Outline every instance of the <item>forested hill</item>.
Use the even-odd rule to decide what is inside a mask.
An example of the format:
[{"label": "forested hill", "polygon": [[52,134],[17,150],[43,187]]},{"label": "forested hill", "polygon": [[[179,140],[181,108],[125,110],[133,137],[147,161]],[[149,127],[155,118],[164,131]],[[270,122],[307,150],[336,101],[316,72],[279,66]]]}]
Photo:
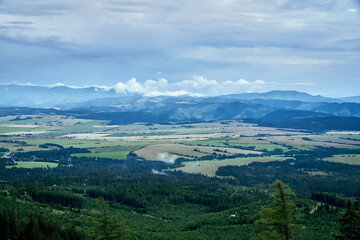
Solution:
[{"label": "forested hill", "polygon": [[304,129],[309,130],[316,132],[321,132],[329,130],[352,131],[350,130],[360,131],[360,118],[356,117],[348,117],[332,116],[328,114],[314,112],[304,111],[292,111],[280,110],[271,113],[261,118],[257,121],[252,121],[257,123],[262,126],[274,127],[283,128]]}]

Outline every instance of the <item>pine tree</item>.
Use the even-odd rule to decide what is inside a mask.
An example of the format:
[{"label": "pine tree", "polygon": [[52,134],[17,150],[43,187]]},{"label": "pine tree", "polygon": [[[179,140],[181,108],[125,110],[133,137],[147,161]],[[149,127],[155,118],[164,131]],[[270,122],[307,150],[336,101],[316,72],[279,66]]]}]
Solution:
[{"label": "pine tree", "polygon": [[4,211],[0,211],[0,239],[8,239],[8,234],[9,230],[8,225],[8,216],[7,212]]},{"label": "pine tree", "polygon": [[130,239],[130,229],[126,226],[124,221],[119,221],[115,220],[112,216],[109,216],[106,210],[106,206],[105,202],[103,198],[99,198],[98,203],[99,201],[99,213],[98,213],[96,222],[94,230],[95,238],[97,240],[121,240]]},{"label": "pine tree", "polygon": [[360,214],[360,190],[356,199],[355,198],[354,206],[355,210]]},{"label": "pine tree", "polygon": [[292,233],[294,226],[292,223],[292,208],[294,204],[289,198],[294,195],[294,194],[288,186],[279,180],[277,180],[269,186],[275,189],[274,201],[271,205],[263,207],[261,211],[261,219],[256,221],[255,224],[261,227],[260,233],[257,239],[273,239],[273,240],[285,238],[287,240],[291,239]]},{"label": "pine tree", "polygon": [[15,240],[19,239],[20,233],[19,221],[17,216],[17,212],[13,209],[10,214],[10,219],[9,230],[10,240]]},{"label": "pine tree", "polygon": [[360,216],[359,212],[357,212],[352,204],[350,198],[347,202],[347,210],[342,219],[341,220],[340,232],[341,234],[340,235],[336,235],[335,238],[339,240],[356,240],[360,239]]}]

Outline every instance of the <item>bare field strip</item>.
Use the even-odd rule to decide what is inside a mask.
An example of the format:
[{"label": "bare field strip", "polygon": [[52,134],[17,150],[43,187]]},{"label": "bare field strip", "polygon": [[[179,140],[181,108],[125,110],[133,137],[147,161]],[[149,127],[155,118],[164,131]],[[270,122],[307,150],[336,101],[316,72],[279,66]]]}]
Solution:
[{"label": "bare field strip", "polygon": [[145,146],[150,144],[154,144],[152,142],[142,141],[134,141],[130,142],[124,141],[116,141],[94,140],[78,140],[74,139],[56,138],[43,138],[33,139],[19,138],[20,141],[25,141],[29,144],[34,145],[38,145],[48,143],[58,144],[63,146],[67,148],[72,146],[78,148],[97,148],[112,147],[133,146],[137,148]]},{"label": "bare field strip", "polygon": [[31,134],[34,132],[41,130],[45,130],[44,127],[38,126],[28,125],[30,126],[24,125],[0,125],[0,132],[2,135],[17,134],[22,133],[27,134]]},{"label": "bare field strip", "polygon": [[288,129],[282,129],[267,127],[260,127],[252,125],[248,124],[250,125],[244,126],[225,127],[224,130],[228,131],[231,133],[239,134],[245,136],[250,137],[262,135],[274,135],[278,136],[293,135],[305,135],[306,133],[299,131]]},{"label": "bare field strip", "polygon": [[1,133],[1,135],[12,136],[16,136],[31,135],[38,135],[45,134],[48,132],[46,131],[26,131],[20,132],[22,131],[17,132],[13,131],[14,132],[7,132]]},{"label": "bare field strip", "polygon": [[[360,148],[360,142],[359,140],[358,142],[356,137],[359,135],[350,136],[352,135],[310,135],[309,138],[319,142],[329,142],[337,144],[354,145],[359,145]],[[355,139],[356,140],[351,140],[351,139]]]},{"label": "bare field strip", "polygon": [[267,137],[267,141],[273,142],[278,144],[282,144],[294,146],[310,146],[317,147],[315,146],[328,147],[347,148],[354,148],[354,145],[343,144],[339,143],[329,142],[325,140],[321,141],[316,141],[315,139],[312,141],[308,141],[301,138],[306,137],[311,138],[312,140],[311,135],[307,135],[302,137],[296,136],[287,136]]},{"label": "bare field strip", "polygon": [[108,137],[109,134],[101,133],[87,133],[85,134],[73,134],[65,135],[64,137],[80,140],[97,140],[118,141],[143,141],[141,140],[150,141],[186,141],[201,140],[205,140],[212,137],[218,137],[222,135],[216,134],[206,134],[184,135],[168,135],[146,136],[137,136],[115,137]]},{"label": "bare field strip", "polygon": [[242,166],[247,165],[253,162],[261,162],[280,161],[284,160],[284,157],[261,157],[257,158],[238,158],[222,160],[202,161],[184,162],[183,164],[186,166],[182,167],[176,168],[177,172],[179,170],[188,173],[201,174],[212,177],[216,175],[217,174],[215,174],[219,167],[228,166]]},{"label": "bare field strip", "polygon": [[38,125],[26,124],[7,124],[5,125],[0,125],[2,127],[17,128],[35,128],[42,127]]},{"label": "bare field strip", "polygon": [[[236,154],[261,154],[261,152],[255,151],[236,149],[231,148],[215,147],[210,147],[192,146],[177,144],[159,144],[155,145],[151,145],[140,149],[134,152],[139,156],[148,160],[163,160],[161,156],[160,158],[158,154],[167,153],[172,155],[169,157],[175,157],[175,155],[179,157],[183,156],[184,157],[200,157],[211,154],[215,152],[221,154],[229,154],[227,155]],[[223,152],[217,152],[213,150],[216,149]]]},{"label": "bare field strip", "polygon": [[338,135],[336,134],[345,135],[343,134],[348,135],[360,135],[360,131],[329,131],[325,133],[331,135],[331,134]]}]

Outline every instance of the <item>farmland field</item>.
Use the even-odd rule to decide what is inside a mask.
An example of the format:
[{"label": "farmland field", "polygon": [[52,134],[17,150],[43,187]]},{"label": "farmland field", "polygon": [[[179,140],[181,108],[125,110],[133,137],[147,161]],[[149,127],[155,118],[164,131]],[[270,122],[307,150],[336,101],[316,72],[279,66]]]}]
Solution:
[{"label": "farmland field", "polygon": [[333,162],[337,162],[342,163],[354,165],[360,165],[360,155],[358,154],[349,154],[347,155],[334,155],[333,157],[329,158],[325,158],[324,160]]},{"label": "farmland field", "polygon": [[[119,160],[126,159],[127,154],[132,151],[143,159],[167,162],[168,158],[173,162],[179,158],[187,159],[177,170],[193,173],[199,173],[214,176],[218,167],[233,165],[239,166],[248,164],[256,160],[261,161],[281,160],[286,158],[278,154],[296,150],[311,150],[317,147],[360,148],[359,141],[359,133],[333,132],[318,135],[286,129],[262,127],[237,121],[226,121],[206,123],[178,124],[163,125],[159,124],[147,125],[140,123],[125,125],[107,125],[109,121],[76,118],[59,115],[24,115],[20,117],[12,116],[0,117],[0,133],[10,134],[0,137],[0,147],[7,149],[12,153],[23,152],[46,151],[51,149],[39,147],[45,144],[54,144],[67,148],[71,147],[90,150],[86,153],[73,153],[72,157],[85,157],[110,158]],[[358,164],[358,156],[334,156],[325,160],[354,164]],[[274,151],[278,155],[263,156],[259,158],[245,157],[224,159],[221,155],[228,156],[239,154],[253,154],[260,155],[264,153]],[[211,158],[210,162],[205,160]],[[193,158],[194,162],[190,162]]]},{"label": "farmland field", "polygon": [[57,163],[43,162],[16,162],[16,165],[11,165],[6,167],[9,168],[41,168],[54,168],[58,166],[58,164]]},{"label": "farmland field", "polygon": [[128,152],[124,151],[119,151],[121,152],[102,152],[84,153],[72,154],[72,156],[81,157],[89,157],[104,158],[108,158],[121,160],[126,159]]},{"label": "farmland field", "polygon": [[261,152],[245,150],[236,149],[232,148],[216,147],[210,147],[196,146],[196,147],[178,144],[160,144],[156,145],[153,145],[140,149],[134,152],[139,156],[148,160],[159,160],[159,154],[164,153],[169,153],[174,156],[175,155],[188,158],[201,157],[212,154],[216,152],[219,152],[226,155],[239,154],[261,154]]},{"label": "farmland field", "polygon": [[198,173],[208,176],[212,177],[216,176],[216,171],[217,171],[219,167],[228,166],[242,166],[247,165],[253,162],[263,162],[276,161],[280,161],[284,160],[284,157],[274,156],[270,156],[272,157],[262,157],[236,158],[220,160],[202,161],[195,161],[185,162],[183,167],[176,168],[176,170],[185,171],[183,172],[199,174]]},{"label": "farmland field", "polygon": [[[316,202],[309,196],[313,191],[322,191],[324,182],[335,181],[342,181],[347,177],[353,180],[350,190],[330,185],[336,192],[343,191],[343,195],[352,194],[357,178],[354,173],[344,171],[346,175],[333,175],[333,171],[343,171],[338,167],[330,164],[360,165],[359,135],[352,133],[313,134],[294,130],[263,127],[234,120],[205,123],[170,124],[165,125],[136,123],[125,125],[107,125],[109,121],[75,118],[59,115],[26,115],[0,118],[0,155],[4,166],[1,173],[20,187],[12,189],[12,196],[20,196],[18,203],[30,203],[38,210],[45,211],[65,219],[72,224],[82,224],[87,230],[91,225],[97,203],[95,198],[103,197],[109,205],[111,215],[119,219],[125,218],[127,224],[135,233],[138,239],[184,239],[193,239],[194,234],[217,236],[216,239],[228,239],[220,237],[225,233],[233,237],[233,231],[248,232],[244,239],[251,239],[249,233],[253,223],[259,216],[262,201],[268,201],[267,185],[279,178],[290,183],[297,191],[305,189],[313,189],[297,198],[298,212],[307,217],[308,208],[315,208]],[[35,197],[39,194],[63,195],[73,199],[83,199],[83,209],[77,210],[55,203],[46,205]],[[27,181],[18,181],[16,176],[21,176]],[[243,217],[248,224],[239,224]],[[33,195],[26,195],[28,191],[34,191]],[[297,168],[297,163],[306,165]]]}]

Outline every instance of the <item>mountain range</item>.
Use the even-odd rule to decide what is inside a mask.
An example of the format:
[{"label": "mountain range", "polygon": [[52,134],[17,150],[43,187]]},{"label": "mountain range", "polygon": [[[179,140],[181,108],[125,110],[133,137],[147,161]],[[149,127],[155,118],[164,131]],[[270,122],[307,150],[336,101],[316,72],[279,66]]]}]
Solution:
[{"label": "mountain range", "polygon": [[45,108],[56,108],[52,110],[61,112],[61,114],[74,115],[78,117],[109,120],[111,124],[126,124],[138,121],[153,123],[193,122],[200,121],[212,121],[228,119],[246,119],[264,126],[283,127],[305,129],[314,131],[335,130],[360,130],[360,97],[353,97],[340,99],[311,95],[307,93],[294,91],[273,91],[262,93],[246,93],[206,97],[196,97],[184,95],[179,97],[163,96],[152,97],[139,94],[130,94],[126,92],[119,93],[110,88],[93,87],[75,88],[60,86],[50,87],[12,84],[12,85],[0,85],[0,93],[2,97],[0,101],[0,114],[10,114],[14,115],[25,114],[32,111],[38,112]]},{"label": "mountain range", "polygon": [[[108,101],[118,102],[122,98],[144,98],[144,96],[140,94],[128,94],[127,91],[119,93],[114,88],[96,87],[80,87],[76,88],[59,85],[49,87],[47,86],[25,85],[9,84],[7,85],[0,85],[0,94],[2,97],[0,105],[7,106],[41,107],[64,107],[68,108],[68,104],[72,104],[76,103],[83,104],[88,101],[106,98],[121,98]],[[315,96],[304,92],[292,91],[275,91],[277,90],[263,93],[248,93],[234,94],[211,97],[196,98],[187,96],[178,97],[182,99],[197,101],[216,102],[232,102],[235,100],[278,100],[295,101],[315,103],[321,102],[326,103],[342,103],[347,102],[360,103],[360,96],[349,97],[345,98],[332,98],[324,97],[319,95]]]}]

